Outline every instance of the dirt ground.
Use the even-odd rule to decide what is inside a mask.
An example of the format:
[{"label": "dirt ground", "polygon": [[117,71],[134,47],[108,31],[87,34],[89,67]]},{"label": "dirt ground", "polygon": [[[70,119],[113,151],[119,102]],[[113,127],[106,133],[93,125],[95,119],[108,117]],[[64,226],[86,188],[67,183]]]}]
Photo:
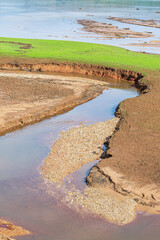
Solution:
[{"label": "dirt ground", "polygon": [[116,39],[129,37],[130,38],[145,38],[153,36],[151,33],[146,33],[133,31],[128,28],[120,29],[116,26],[112,25],[113,24],[101,23],[96,21],[85,19],[81,20],[77,20],[78,23],[82,25],[83,25],[83,30],[87,31],[88,32],[92,32],[97,34],[101,34],[106,37],[111,38],[116,38]]},{"label": "dirt ground", "polygon": [[97,96],[107,87],[107,83],[89,79],[63,76],[58,76],[26,73],[0,72],[0,135],[7,133],[23,126],[37,122],[41,120],[58,114],[67,111],[72,108]]},{"label": "dirt ground", "polygon": [[160,194],[159,190],[160,184],[160,110],[160,97],[159,93],[160,83],[160,72],[156,72],[151,74],[151,72],[143,81],[143,83],[147,84],[148,88],[145,93],[135,98],[123,101],[117,110],[117,114],[121,119],[119,130],[116,133],[111,139],[107,153],[109,157],[101,161],[90,173],[88,180],[89,184],[101,184],[101,180],[97,176],[101,175],[105,176],[106,184],[109,185],[117,191],[125,195],[131,195],[138,203],[152,207],[152,212],[159,212],[160,208]]}]

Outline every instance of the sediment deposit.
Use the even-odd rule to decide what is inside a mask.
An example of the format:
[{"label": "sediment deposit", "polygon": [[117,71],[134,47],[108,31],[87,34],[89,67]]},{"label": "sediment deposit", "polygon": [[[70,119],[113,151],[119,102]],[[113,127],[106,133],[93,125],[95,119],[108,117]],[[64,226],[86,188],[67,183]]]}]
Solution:
[{"label": "sediment deposit", "polygon": [[108,38],[117,38],[115,39],[123,38],[127,38],[125,37],[132,38],[147,38],[153,36],[151,33],[146,33],[133,31],[127,28],[121,29],[116,26],[115,26],[111,24],[105,23],[101,23],[96,21],[85,19],[81,20],[78,20],[78,23],[82,25],[83,25],[83,30],[88,32],[92,32],[98,34],[100,34]]},{"label": "sediment deposit", "polygon": [[95,124],[92,124],[88,126],[84,125],[77,126],[73,128],[61,133],[58,140],[53,144],[51,151],[49,155],[45,160],[41,168],[41,173],[46,182],[52,182],[56,183],[61,181],[69,174],[73,172],[79,168],[86,163],[91,162],[99,158],[103,151],[102,146],[105,141],[107,137],[111,136],[114,131],[119,120],[117,117],[112,119],[105,122],[99,122]]},{"label": "sediment deposit", "polygon": [[123,18],[115,17],[112,17],[108,18],[108,19],[124,23],[138,25],[143,26],[156,28],[160,28],[159,21],[153,20],[154,19],[146,20],[139,19],[133,18]]}]

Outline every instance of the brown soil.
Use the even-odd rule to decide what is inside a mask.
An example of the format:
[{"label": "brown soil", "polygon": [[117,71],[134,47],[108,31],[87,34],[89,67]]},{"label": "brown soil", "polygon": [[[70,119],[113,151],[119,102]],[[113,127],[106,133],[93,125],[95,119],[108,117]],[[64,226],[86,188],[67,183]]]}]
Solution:
[{"label": "brown soil", "polygon": [[[97,166],[93,168],[87,180],[89,184],[105,184],[110,186],[117,191],[125,195],[133,196],[137,202],[146,205],[153,207],[152,211],[159,212],[160,208],[160,194],[159,190],[160,184],[160,164],[159,160],[160,152],[160,113],[159,109],[160,99],[159,91],[160,85],[160,72],[154,72],[156,73],[148,74],[147,78],[141,80],[141,84],[147,85],[147,89],[140,96],[135,98],[126,100],[121,103],[117,109],[116,115],[121,118],[119,129],[111,139],[107,153],[108,157],[100,162]],[[100,174],[102,178],[99,177]]]},{"label": "brown soil", "polygon": [[9,238],[11,237],[25,235],[29,235],[30,233],[29,231],[24,229],[21,227],[15,225],[9,222],[2,219],[0,219],[0,239],[7,240],[11,239]]},{"label": "brown soil", "polygon": [[108,19],[124,23],[138,25],[145,26],[149,27],[160,28],[160,25],[156,23],[159,21],[154,20],[150,19],[152,20],[143,20],[132,18],[123,18],[115,17],[112,17],[108,18]]},{"label": "brown soil", "polygon": [[128,28],[120,29],[116,26],[111,25],[113,24],[101,23],[96,21],[83,19],[84,20],[77,20],[79,24],[83,25],[84,26],[83,29],[84,30],[88,32],[93,32],[93,33],[105,35],[105,37],[112,38],[116,38],[116,39],[129,37],[130,38],[145,38],[153,36],[153,35],[148,33],[136,32],[129,29]]}]

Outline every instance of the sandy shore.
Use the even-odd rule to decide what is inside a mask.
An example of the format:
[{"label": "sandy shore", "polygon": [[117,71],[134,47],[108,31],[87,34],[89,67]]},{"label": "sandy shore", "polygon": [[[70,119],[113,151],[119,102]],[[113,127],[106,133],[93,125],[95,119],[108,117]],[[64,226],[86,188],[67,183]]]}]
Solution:
[{"label": "sandy shore", "polygon": [[127,38],[125,37],[132,38],[145,38],[153,36],[151,33],[146,33],[133,31],[128,28],[120,29],[116,26],[112,25],[113,24],[101,23],[96,21],[85,19],[81,20],[77,20],[78,23],[82,25],[83,25],[83,30],[87,31],[88,32],[92,32],[97,34],[101,34],[105,36],[105,37],[112,38],[117,38],[115,39],[123,38]]}]

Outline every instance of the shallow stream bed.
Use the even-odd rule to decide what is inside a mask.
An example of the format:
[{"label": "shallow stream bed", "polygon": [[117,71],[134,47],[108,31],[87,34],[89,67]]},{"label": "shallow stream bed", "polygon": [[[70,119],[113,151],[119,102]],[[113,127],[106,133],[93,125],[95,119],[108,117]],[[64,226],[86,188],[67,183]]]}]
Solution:
[{"label": "shallow stream bed", "polygon": [[[151,235],[153,240],[159,239],[160,229],[159,231],[160,221],[160,216],[148,216],[143,213],[139,213],[135,221],[122,227],[105,221],[102,218],[91,215],[80,215],[60,202],[60,196],[55,185],[46,185],[40,175],[40,168],[42,162],[49,153],[53,142],[57,139],[60,132],[76,125],[83,123],[89,124],[113,118],[116,106],[124,99],[138,96],[136,89],[129,84],[124,82],[118,83],[112,83],[109,90],[104,90],[102,95],[93,100],[83,104],[66,113],[27,127],[1,137],[0,144],[0,215],[9,220],[31,231],[33,234],[28,236],[16,237],[16,239],[31,240],[33,239],[38,240],[88,240],[127,239],[150,239]],[[76,172],[73,176],[73,182],[76,187],[83,189],[85,186],[85,179],[89,170],[96,162],[86,165]]]}]

